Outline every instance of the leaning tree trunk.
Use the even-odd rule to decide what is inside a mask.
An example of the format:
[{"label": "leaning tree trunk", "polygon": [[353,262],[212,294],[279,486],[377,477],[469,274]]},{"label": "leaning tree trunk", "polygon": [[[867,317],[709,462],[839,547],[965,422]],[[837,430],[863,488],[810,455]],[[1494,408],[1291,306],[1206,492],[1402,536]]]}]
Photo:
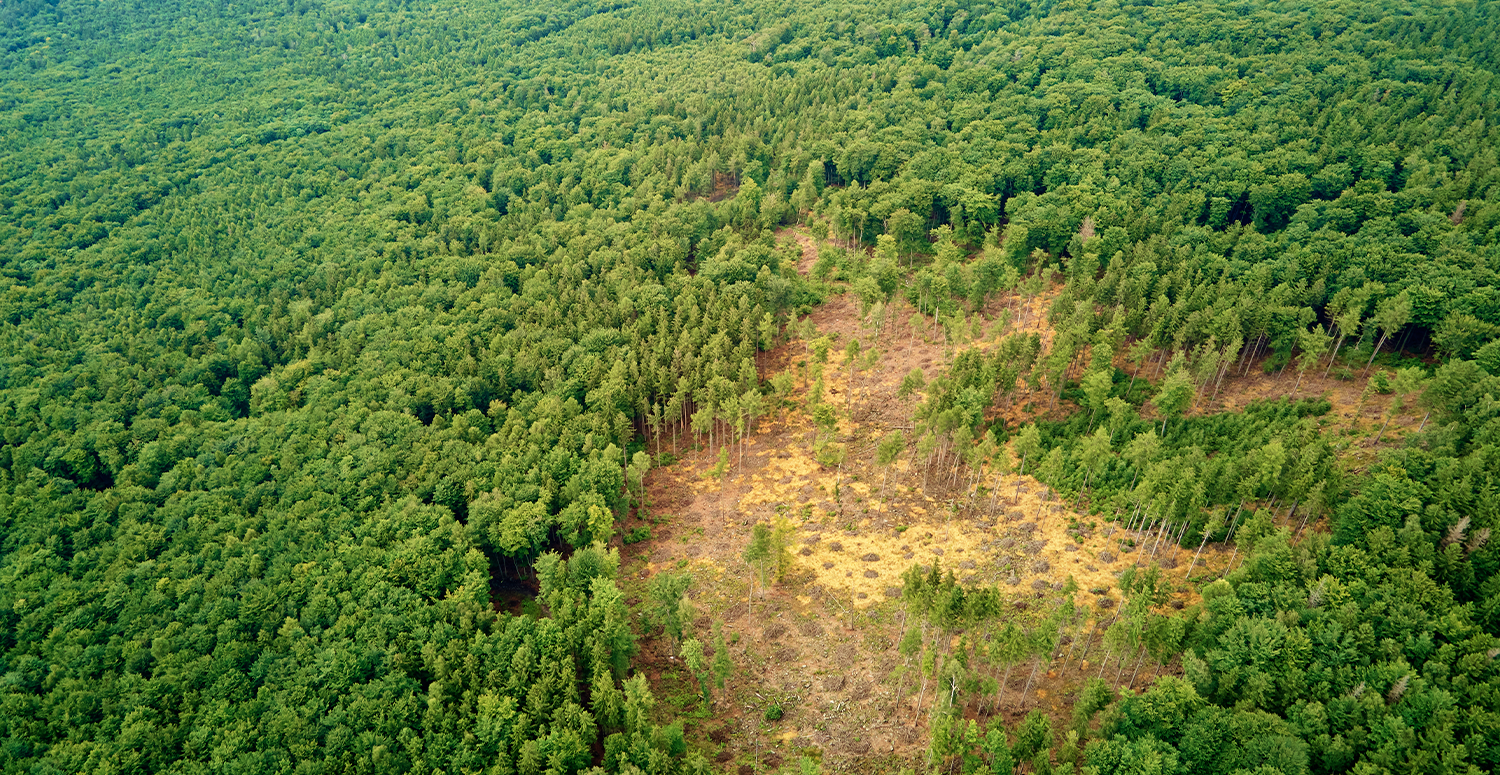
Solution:
[{"label": "leaning tree trunk", "polygon": [[1023,691],[1021,699],[1021,704],[1024,706],[1025,701],[1042,661],[1041,657],[1039,656],[1035,659],[1033,670]]},{"label": "leaning tree trunk", "polygon": [[1337,356],[1342,344],[1345,339],[1346,333],[1341,329],[1339,337],[1329,363],[1325,369],[1324,377],[1326,378],[1336,360]]},{"label": "leaning tree trunk", "polygon": [[1377,357],[1388,336],[1388,333],[1383,333],[1377,344],[1377,346],[1368,360],[1362,376],[1367,376],[1375,358]]}]

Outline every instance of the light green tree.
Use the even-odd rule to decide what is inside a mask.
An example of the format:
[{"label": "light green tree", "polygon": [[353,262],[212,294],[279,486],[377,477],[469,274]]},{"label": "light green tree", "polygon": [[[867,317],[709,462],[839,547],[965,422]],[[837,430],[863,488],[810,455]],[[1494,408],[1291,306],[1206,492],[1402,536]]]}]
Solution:
[{"label": "light green tree", "polygon": [[685,594],[693,581],[691,574],[685,573],[662,572],[652,576],[648,584],[646,599],[648,603],[647,616],[652,625],[661,628],[663,634],[680,643],[685,636],[694,616],[694,609]]},{"label": "light green tree", "polygon": [[703,646],[696,638],[687,638],[681,643],[680,655],[685,665],[698,681],[701,701],[706,704],[711,698],[711,685],[712,677],[707,668]]},{"label": "light green tree", "polygon": [[1163,417],[1162,432],[1164,435],[1168,419],[1180,416],[1188,406],[1194,396],[1194,388],[1192,378],[1186,369],[1179,368],[1169,373],[1163,380],[1158,392],[1152,401]]},{"label": "light green tree", "polygon": [[889,472],[906,446],[906,438],[900,430],[887,434],[878,444],[876,452],[876,463],[881,468],[882,478],[880,500],[883,504],[885,498],[884,494]]},{"label": "light green tree", "polygon": [[1109,435],[1104,427],[1101,427],[1084,439],[1079,455],[1085,471],[1085,479],[1082,489],[1087,490],[1090,478],[1100,470],[1110,458],[1112,450]]},{"label": "light green tree", "polygon": [[1099,369],[1088,374],[1082,379],[1081,384],[1089,410],[1089,429],[1092,430],[1093,424],[1101,411],[1107,409],[1107,402],[1113,387],[1113,377],[1112,370]]},{"label": "light green tree", "polygon": [[751,569],[750,600],[747,604],[747,610],[753,603],[755,584],[757,579],[764,583],[767,562],[770,560],[772,551],[772,532],[770,526],[762,522],[758,522],[752,528],[751,537],[743,553],[743,558]]},{"label": "light green tree", "polygon": [[1300,352],[1296,362],[1298,374],[1298,378],[1291,395],[1295,396],[1299,389],[1302,380],[1308,368],[1316,364],[1327,351],[1332,341],[1332,336],[1328,335],[1320,323],[1311,330],[1301,332],[1298,336],[1298,345]]},{"label": "light green tree", "polygon": [[1411,313],[1411,304],[1410,295],[1405,289],[1401,292],[1377,304],[1373,319],[1380,333],[1380,337],[1366,365],[1365,374],[1367,374],[1371,366],[1389,337],[1408,323]]}]

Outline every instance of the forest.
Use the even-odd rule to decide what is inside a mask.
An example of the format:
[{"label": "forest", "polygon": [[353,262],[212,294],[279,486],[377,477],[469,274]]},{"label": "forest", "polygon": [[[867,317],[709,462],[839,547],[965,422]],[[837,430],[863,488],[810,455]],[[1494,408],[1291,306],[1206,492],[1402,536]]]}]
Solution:
[{"label": "forest", "polygon": [[[18,0],[0,8],[0,771],[35,773],[799,773],[1480,773],[1500,770],[1500,377],[1500,5],[1479,0],[888,0],[611,0],[247,0],[243,2]],[[812,702],[768,687],[814,682],[758,642],[802,595],[881,668],[873,697],[818,713],[867,712],[893,729],[886,753],[813,724]],[[943,508],[996,531],[1065,512],[1077,544],[1130,555],[1084,582],[1060,567],[983,567],[901,555]],[[814,566],[847,523],[882,538],[882,598],[867,600]],[[747,505],[724,494],[777,458],[806,460],[819,493]],[[717,559],[663,563],[669,551],[701,548],[663,504],[680,493],[725,532]]]}]

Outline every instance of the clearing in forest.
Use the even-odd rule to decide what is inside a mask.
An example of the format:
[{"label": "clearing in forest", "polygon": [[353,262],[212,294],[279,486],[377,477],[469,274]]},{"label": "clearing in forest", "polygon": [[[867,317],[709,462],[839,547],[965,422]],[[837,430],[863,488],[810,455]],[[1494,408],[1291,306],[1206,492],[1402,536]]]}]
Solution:
[{"label": "clearing in forest", "polygon": [[[1076,512],[1032,476],[996,475],[919,458],[910,434],[913,409],[922,396],[898,397],[902,378],[915,367],[929,380],[943,373],[957,347],[986,347],[1014,327],[972,342],[947,347],[927,325],[911,329],[913,309],[897,295],[882,320],[867,320],[853,294],[833,295],[810,315],[801,335],[761,358],[763,379],[785,371],[796,379],[793,391],[740,443],[730,442],[728,470],[719,479],[709,475],[721,453],[679,436],[676,464],[653,471],[647,479],[651,540],[624,547],[626,577],[643,591],[650,575],[663,572],[692,572],[698,638],[708,642],[712,622],[722,622],[736,674],[690,733],[715,750],[721,763],[771,767],[788,757],[813,754],[827,763],[886,770],[919,763],[927,739],[925,721],[931,691],[919,709],[916,682],[895,677],[903,661],[895,646],[902,632],[901,576],[908,568],[938,563],[966,585],[996,586],[1005,596],[1007,622],[1031,628],[1060,604],[1065,581],[1073,578],[1080,614],[1072,628],[1080,638],[1008,672],[1002,701],[973,702],[970,713],[1003,714],[1011,724],[1034,707],[1063,718],[1074,690],[1103,671],[1099,661],[1109,656],[1100,636],[1121,605],[1118,577],[1128,567],[1158,563],[1167,570],[1177,607],[1191,596],[1182,578],[1193,553]],[[666,638],[645,641],[640,663],[658,686],[657,694],[687,711],[695,707],[694,688]],[[787,559],[780,580],[767,586],[755,581],[743,555],[755,523],[782,524]],[[1003,293],[979,313],[985,332],[1003,315],[1051,338],[1044,321],[1051,294],[1025,301]],[[835,410],[836,428],[819,429],[805,409],[820,351],[823,403]],[[906,431],[908,444],[893,464],[879,466],[876,452],[882,437]],[[1211,546],[1197,562],[1194,577],[1222,573],[1227,553]],[[1137,679],[1118,657],[1108,670],[1139,687],[1162,668],[1150,667]],[[804,270],[815,261],[813,238],[799,230]],[[818,435],[844,453],[818,461]],[[852,364],[845,356],[850,340],[859,340],[859,353]],[[772,705],[781,708],[781,719],[766,721]],[[1031,404],[1024,394],[1013,405]]]}]

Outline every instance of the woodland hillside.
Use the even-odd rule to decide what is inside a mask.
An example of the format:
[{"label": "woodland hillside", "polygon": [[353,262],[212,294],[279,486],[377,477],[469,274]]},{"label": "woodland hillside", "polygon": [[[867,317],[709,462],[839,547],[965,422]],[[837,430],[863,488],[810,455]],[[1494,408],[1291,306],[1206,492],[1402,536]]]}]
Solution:
[{"label": "woodland hillside", "polygon": [[1500,267],[1500,4],[1481,2],[1168,2],[542,0],[165,0],[109,4],[21,0],[0,8],[0,772],[40,773],[816,773],[1487,773],[1500,763]]}]

